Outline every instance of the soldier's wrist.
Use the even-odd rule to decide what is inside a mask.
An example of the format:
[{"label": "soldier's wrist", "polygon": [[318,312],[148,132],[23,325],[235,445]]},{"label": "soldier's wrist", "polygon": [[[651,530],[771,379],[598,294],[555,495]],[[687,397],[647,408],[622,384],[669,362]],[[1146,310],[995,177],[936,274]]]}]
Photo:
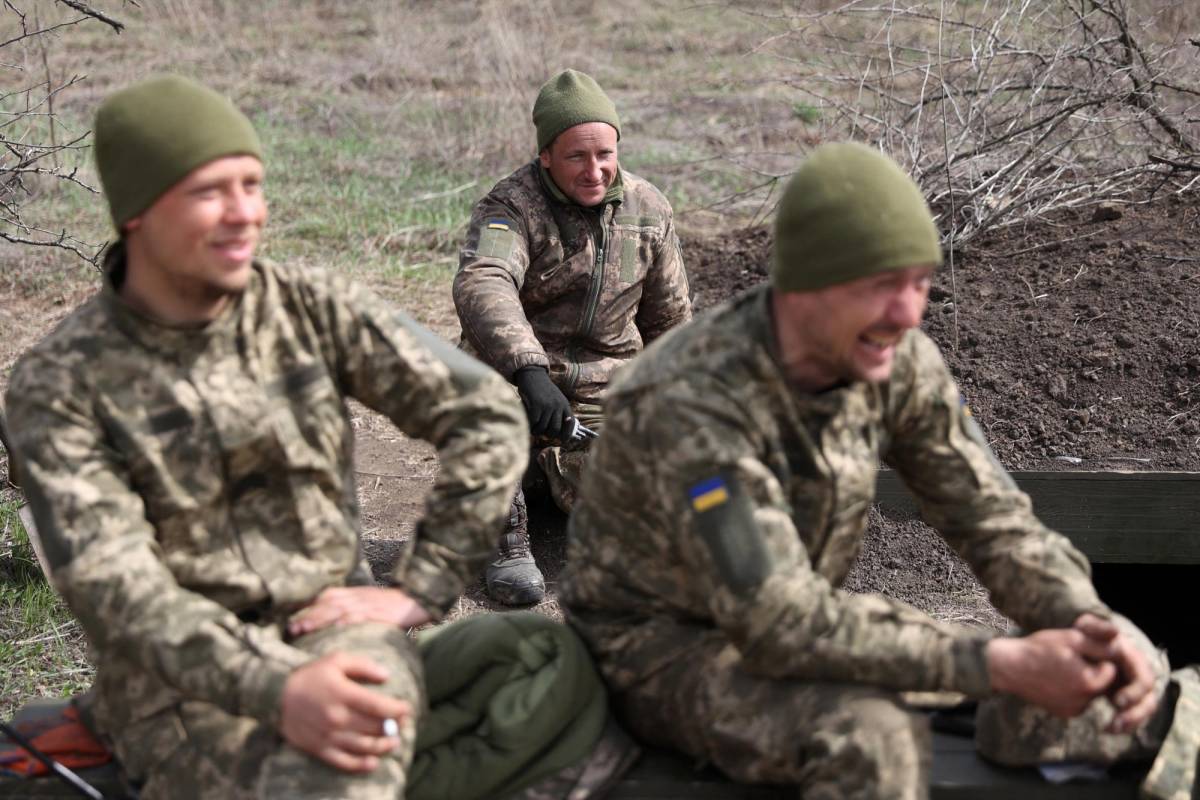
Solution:
[{"label": "soldier's wrist", "polygon": [[1020,638],[998,637],[987,642],[985,649],[988,676],[991,690],[995,692],[1011,693],[1018,682],[1014,676],[1023,643]]}]

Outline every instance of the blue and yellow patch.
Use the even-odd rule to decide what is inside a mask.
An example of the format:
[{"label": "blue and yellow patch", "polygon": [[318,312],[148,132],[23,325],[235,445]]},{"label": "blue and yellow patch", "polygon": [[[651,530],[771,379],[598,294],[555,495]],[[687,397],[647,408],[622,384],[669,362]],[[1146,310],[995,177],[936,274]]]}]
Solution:
[{"label": "blue and yellow patch", "polygon": [[486,229],[507,231],[511,230],[510,224],[507,220],[501,219],[490,219],[486,221]]},{"label": "blue and yellow patch", "polygon": [[729,500],[729,490],[724,479],[719,476],[695,484],[688,491],[689,497],[694,510],[701,513],[724,504]]}]

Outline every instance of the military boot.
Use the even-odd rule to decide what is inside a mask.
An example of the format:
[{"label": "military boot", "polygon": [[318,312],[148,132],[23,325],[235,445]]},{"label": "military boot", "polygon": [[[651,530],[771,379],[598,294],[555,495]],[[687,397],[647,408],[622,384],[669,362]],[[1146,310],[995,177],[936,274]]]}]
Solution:
[{"label": "military boot", "polygon": [[504,532],[500,538],[496,559],[486,569],[486,586],[489,597],[499,603],[512,606],[527,605],[538,603],[545,597],[545,586],[543,577],[531,553],[526,505],[523,492],[519,488],[512,503]]}]

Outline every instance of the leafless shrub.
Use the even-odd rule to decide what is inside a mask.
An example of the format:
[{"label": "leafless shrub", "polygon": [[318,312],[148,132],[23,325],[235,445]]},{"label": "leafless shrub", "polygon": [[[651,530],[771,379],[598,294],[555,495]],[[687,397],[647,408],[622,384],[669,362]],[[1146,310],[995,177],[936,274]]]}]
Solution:
[{"label": "leafless shrub", "polygon": [[0,38],[0,74],[13,73],[15,89],[0,91],[0,240],[24,246],[62,248],[95,265],[101,247],[81,240],[70,234],[68,227],[55,225],[56,230],[26,218],[21,212],[26,201],[40,191],[66,189],[97,193],[95,189],[79,177],[79,164],[89,133],[66,134],[56,119],[55,105],[58,96],[84,79],[79,75],[57,78],[53,75],[47,53],[50,39],[57,30],[89,21],[100,21],[119,33],[124,26],[120,22],[78,0],[55,0],[70,13],[66,19],[45,23],[39,14],[46,6],[18,4],[17,0],[3,0],[0,15],[5,22]]},{"label": "leafless shrub", "polygon": [[1141,202],[1157,192],[1190,190],[1200,178],[1199,43],[1165,33],[1160,22],[1166,14],[1179,29],[1176,4],[1140,18],[1126,0],[943,0],[911,3],[850,0],[819,11],[746,12],[766,19],[777,32],[760,46],[789,65],[784,82],[820,113],[826,133],[875,143],[910,167],[930,199],[950,243],[966,241],[989,228],[1035,218],[1058,210],[1109,202]]}]

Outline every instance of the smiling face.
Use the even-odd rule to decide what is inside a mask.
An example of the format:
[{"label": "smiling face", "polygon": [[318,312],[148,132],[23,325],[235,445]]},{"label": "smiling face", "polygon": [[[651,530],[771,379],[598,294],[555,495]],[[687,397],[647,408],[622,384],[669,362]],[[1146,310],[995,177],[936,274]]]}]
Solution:
[{"label": "smiling face", "polygon": [[214,318],[230,298],[243,290],[251,276],[251,262],[268,214],[262,188],[264,171],[261,162],[253,156],[222,157],[196,168],[157,199],[148,209],[125,224],[124,229],[128,256],[125,282],[120,292],[130,303],[169,324],[201,322]]},{"label": "smiling face", "polygon": [[559,134],[539,156],[541,165],[549,172],[556,185],[566,196],[582,206],[591,207],[602,202],[617,173],[617,131],[609,123],[589,122],[571,127]]},{"label": "smiling face", "polygon": [[782,359],[790,378],[806,391],[820,391],[844,381],[883,382],[890,376],[897,345],[906,331],[919,325],[927,303],[933,267],[915,266],[878,274],[808,292],[773,292],[774,325]]}]

